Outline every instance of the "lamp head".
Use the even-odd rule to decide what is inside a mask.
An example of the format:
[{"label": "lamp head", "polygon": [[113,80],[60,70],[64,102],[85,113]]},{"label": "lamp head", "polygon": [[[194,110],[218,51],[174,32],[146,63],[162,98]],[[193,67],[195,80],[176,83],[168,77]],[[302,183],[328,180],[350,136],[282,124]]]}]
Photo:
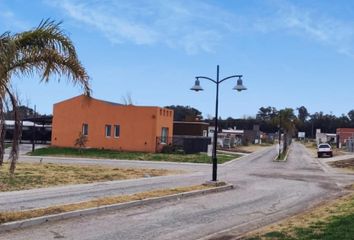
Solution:
[{"label": "lamp head", "polygon": [[203,89],[200,85],[200,80],[199,82],[198,78],[196,78],[195,83],[195,84],[190,90],[196,91],[196,92],[204,90]]},{"label": "lamp head", "polygon": [[247,90],[247,89],[243,84],[243,82],[241,78],[242,78],[242,75],[240,75],[238,76],[237,85],[232,89],[235,90],[240,91]]}]

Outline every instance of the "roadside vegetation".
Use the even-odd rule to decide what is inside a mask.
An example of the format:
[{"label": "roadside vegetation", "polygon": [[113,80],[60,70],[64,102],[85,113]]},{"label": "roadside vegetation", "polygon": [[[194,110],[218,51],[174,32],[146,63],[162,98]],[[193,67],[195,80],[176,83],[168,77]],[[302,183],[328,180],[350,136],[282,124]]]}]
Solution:
[{"label": "roadside vegetation", "polygon": [[[241,239],[248,240],[295,240],[299,239],[306,240],[324,239],[329,240],[352,240],[354,235],[354,192],[339,199],[325,204],[307,213],[292,217],[278,224],[267,227],[251,234]],[[354,189],[352,185],[351,189]]]},{"label": "roadside vegetation", "polygon": [[284,151],[279,154],[278,155],[278,156],[275,161],[285,161],[286,159],[287,154],[289,150],[285,151]]},{"label": "roadside vegetation", "polygon": [[83,202],[64,205],[59,205],[45,208],[20,211],[4,212],[0,212],[0,224],[7,222],[22,220],[36,217],[67,212],[109,205],[140,200],[151,198],[159,197],[192,191],[208,189],[214,187],[210,185],[194,185],[196,186],[183,187],[150,191],[133,194],[129,195],[115,196],[95,199],[90,201],[85,201]]},{"label": "roadside vegetation", "polygon": [[80,184],[97,182],[119,180],[158,176],[179,173],[176,171],[169,171],[161,169],[118,168],[110,167],[105,167],[94,165],[90,166],[76,165],[69,165],[46,163],[18,163],[18,168],[14,175],[10,174],[5,167],[0,168],[0,192],[21,190],[71,184]]},{"label": "roadside vegetation", "polygon": [[[152,153],[130,152],[125,152],[103,149],[81,149],[81,152],[74,148],[49,147],[45,148],[38,149],[28,155],[37,156],[50,156],[73,157],[98,158],[107,159],[114,159],[135,160],[158,161],[183,162],[198,163],[211,163],[211,158],[204,153],[193,154],[173,153]],[[241,155],[233,154],[227,154],[219,153],[218,156],[218,163],[223,163],[239,157]]]}]

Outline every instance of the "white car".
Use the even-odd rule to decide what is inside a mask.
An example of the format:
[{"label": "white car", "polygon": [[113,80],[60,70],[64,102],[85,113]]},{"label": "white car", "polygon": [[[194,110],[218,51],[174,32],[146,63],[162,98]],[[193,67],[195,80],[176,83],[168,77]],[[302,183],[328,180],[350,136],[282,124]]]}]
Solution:
[{"label": "white car", "polygon": [[333,155],[332,149],[330,145],[327,143],[322,143],[318,145],[317,152],[318,158],[323,157],[321,156],[328,155],[330,157],[334,156]]}]

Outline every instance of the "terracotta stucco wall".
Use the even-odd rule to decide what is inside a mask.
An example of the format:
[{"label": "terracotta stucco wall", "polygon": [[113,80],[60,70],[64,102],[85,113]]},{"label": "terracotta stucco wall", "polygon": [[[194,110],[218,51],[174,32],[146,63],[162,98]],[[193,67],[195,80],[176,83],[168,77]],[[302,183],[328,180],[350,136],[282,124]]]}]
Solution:
[{"label": "terracotta stucco wall", "polygon": [[[88,124],[88,140],[86,147],[112,149],[126,151],[133,151],[154,152],[156,149],[156,137],[160,135],[161,127],[166,126],[170,128],[171,134],[173,130],[173,111],[171,116],[161,118],[158,114],[161,108],[155,107],[147,107],[119,105],[83,96],[80,96],[58,103],[54,105],[53,116],[52,146],[62,146],[73,147],[75,139],[78,137],[84,123]],[[114,125],[120,125],[120,136],[117,138],[114,137]],[[106,137],[105,132],[105,125],[111,125],[111,137]]]},{"label": "terracotta stucco wall", "polygon": [[156,134],[159,138],[160,137],[162,132],[162,128],[168,128],[168,136],[170,139],[173,135],[173,114],[174,114],[173,110],[168,109],[164,108],[157,108],[156,111],[157,120],[156,125],[157,123]]}]

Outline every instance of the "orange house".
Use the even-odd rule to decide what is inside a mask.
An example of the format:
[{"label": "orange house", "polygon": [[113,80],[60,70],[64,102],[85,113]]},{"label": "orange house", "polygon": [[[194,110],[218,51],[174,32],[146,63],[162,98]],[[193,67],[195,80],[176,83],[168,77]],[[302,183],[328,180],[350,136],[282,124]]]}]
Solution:
[{"label": "orange house", "polygon": [[54,104],[52,130],[52,137],[51,141],[53,146],[64,147],[74,147],[75,141],[81,133],[87,137],[86,147],[91,148],[100,148],[124,151],[155,152],[160,150],[162,146],[171,142],[170,138],[173,134],[173,110],[157,107],[136,106],[119,104],[96,99],[83,95],[82,95]]}]

